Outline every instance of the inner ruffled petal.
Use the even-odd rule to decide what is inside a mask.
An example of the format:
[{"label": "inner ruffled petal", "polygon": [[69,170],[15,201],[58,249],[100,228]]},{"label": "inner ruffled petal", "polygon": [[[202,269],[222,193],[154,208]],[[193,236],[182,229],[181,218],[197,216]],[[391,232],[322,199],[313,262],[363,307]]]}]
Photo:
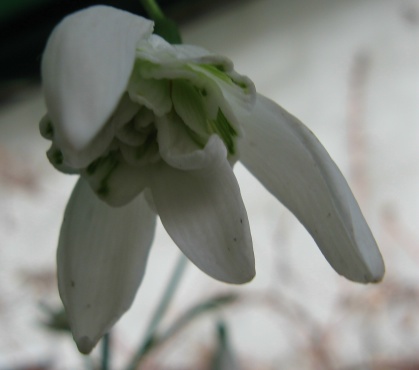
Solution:
[{"label": "inner ruffled petal", "polygon": [[118,207],[127,204],[145,189],[148,183],[147,176],[147,167],[145,166],[139,168],[129,165],[124,159],[119,152],[110,152],[107,156],[99,159],[82,171],[83,178],[87,180],[90,186],[100,199],[112,206]]},{"label": "inner ruffled petal", "polygon": [[202,145],[199,140],[194,134],[181,120],[178,116],[174,114],[169,118],[165,118],[158,121],[158,138],[159,148],[161,156],[169,165],[182,170],[193,170],[207,167],[211,164],[227,157],[227,150],[222,140],[216,135],[210,136],[206,143]]},{"label": "inner ruffled petal", "polygon": [[143,78],[141,74],[141,66],[135,68],[129,84],[128,91],[130,98],[135,102],[146,107],[154,112],[155,115],[160,117],[170,112],[172,108],[172,103],[170,97],[170,81],[163,79],[151,79]]}]

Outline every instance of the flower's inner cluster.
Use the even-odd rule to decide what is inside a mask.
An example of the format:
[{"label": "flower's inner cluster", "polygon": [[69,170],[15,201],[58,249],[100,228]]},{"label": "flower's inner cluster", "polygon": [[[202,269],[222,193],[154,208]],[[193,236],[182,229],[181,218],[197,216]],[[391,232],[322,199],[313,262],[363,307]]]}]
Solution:
[{"label": "flower's inner cluster", "polygon": [[[162,160],[171,166],[182,170],[191,168],[190,160],[197,151],[202,152],[211,136],[217,135],[226,146],[228,159],[233,163],[236,150],[236,139],[241,132],[234,113],[231,109],[231,99],[251,100],[252,88],[243,77],[228,74],[223,65],[188,63],[170,63],[163,65],[137,58],[127,89],[114,112],[95,139],[91,142],[91,151],[98,151],[97,155],[82,169],[67,165],[65,156],[54,139],[54,126],[47,117],[40,125],[43,136],[53,141],[48,157],[55,167],[64,173],[79,173],[88,180],[92,188],[100,198],[114,205],[124,205],[147,186],[145,178],[150,167]],[[124,182],[135,182],[136,186],[120,187]],[[189,163],[185,164],[183,158],[188,157]],[[115,201],[115,192],[120,194]]]}]

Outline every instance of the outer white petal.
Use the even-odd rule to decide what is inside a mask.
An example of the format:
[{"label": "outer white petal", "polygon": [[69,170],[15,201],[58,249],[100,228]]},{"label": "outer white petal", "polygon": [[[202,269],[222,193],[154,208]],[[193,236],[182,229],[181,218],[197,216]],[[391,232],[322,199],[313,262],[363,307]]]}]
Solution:
[{"label": "outer white petal", "polygon": [[76,153],[86,147],[102,129],[117,106],[127,86],[134,62],[137,43],[151,34],[153,26],[152,22],[124,11],[104,6],[95,6],[67,16],[54,30],[49,39],[43,55],[41,68],[44,91],[48,112],[54,125],[57,141],[68,164],[75,166],[79,165]]},{"label": "outer white petal", "polygon": [[299,121],[273,102],[259,95],[253,114],[242,119],[245,135],[240,147],[240,158],[244,164],[261,182],[265,187],[293,212],[310,233],[329,262],[337,272],[352,280],[360,282],[378,282],[384,274],[384,263],[372,234],[345,179],[324,148],[313,134]]},{"label": "outer white petal", "polygon": [[216,279],[231,283],[243,283],[252,279],[255,273],[254,266],[254,258],[250,231],[246,212],[237,181],[229,164],[225,158],[222,162],[212,167],[197,171],[186,171],[178,170],[163,164],[157,169],[153,176],[151,189],[155,205],[164,227],[174,241],[186,256],[203,271]]},{"label": "outer white petal", "polygon": [[128,90],[132,101],[136,102],[144,106],[153,111],[155,115],[160,117],[170,112],[172,105],[170,94],[170,86],[169,81],[165,80],[147,79],[142,78],[140,73],[135,71],[130,81]]},{"label": "outer white petal", "polygon": [[76,343],[80,351],[84,353],[90,352],[97,342],[130,306],[144,274],[149,250],[154,234],[156,216],[149,208],[143,196],[139,196],[127,206],[119,208],[111,208],[96,197],[82,178],[77,184],[67,206],[61,231],[57,256],[59,289]]}]

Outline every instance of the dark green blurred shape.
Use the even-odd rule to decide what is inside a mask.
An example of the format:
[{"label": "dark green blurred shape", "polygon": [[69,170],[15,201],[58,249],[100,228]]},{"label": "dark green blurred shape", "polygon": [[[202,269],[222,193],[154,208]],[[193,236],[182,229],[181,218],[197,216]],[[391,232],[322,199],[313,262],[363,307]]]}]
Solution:
[{"label": "dark green blurred shape", "polygon": [[7,21],[11,17],[15,16],[21,12],[31,9],[35,8],[41,4],[51,0],[2,0],[0,3],[0,23]]}]

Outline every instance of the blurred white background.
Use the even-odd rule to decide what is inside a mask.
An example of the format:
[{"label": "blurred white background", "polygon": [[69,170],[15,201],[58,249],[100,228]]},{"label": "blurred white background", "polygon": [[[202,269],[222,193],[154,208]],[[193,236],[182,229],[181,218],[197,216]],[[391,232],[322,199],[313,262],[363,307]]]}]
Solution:
[{"label": "blurred white background", "polygon": [[[238,72],[247,75],[254,81],[259,92],[272,98],[302,120],[319,138],[346,176],[377,239],[386,263],[387,273],[382,284],[365,286],[349,282],[337,275],[327,263],[303,227],[238,164],[236,171],[250,219],[257,265],[257,276],[250,284],[237,287],[215,282],[190,264],[164,324],[169,324],[194,303],[221,293],[235,292],[240,296],[236,302],[193,323],[172,340],[151,354],[143,369],[207,369],[206,361],[216,346],[215,324],[220,317],[225,320],[233,350],[241,369],[344,370],[367,369],[419,369],[419,194],[419,3],[414,0],[249,0],[234,3],[185,25],[182,30],[185,43],[200,45],[232,59]],[[22,91],[7,105],[0,106],[0,369],[12,369],[11,365],[37,363],[49,369],[81,369],[84,363],[68,335],[46,331],[40,323],[47,318],[39,302],[59,308],[55,277],[55,248],[64,208],[76,178],[56,172],[44,156],[49,144],[38,135],[38,121],[45,112],[40,88],[33,87]],[[145,277],[133,306],[113,331],[114,363],[117,369],[134,351],[162,292],[178,255],[177,248],[160,225]]]}]

